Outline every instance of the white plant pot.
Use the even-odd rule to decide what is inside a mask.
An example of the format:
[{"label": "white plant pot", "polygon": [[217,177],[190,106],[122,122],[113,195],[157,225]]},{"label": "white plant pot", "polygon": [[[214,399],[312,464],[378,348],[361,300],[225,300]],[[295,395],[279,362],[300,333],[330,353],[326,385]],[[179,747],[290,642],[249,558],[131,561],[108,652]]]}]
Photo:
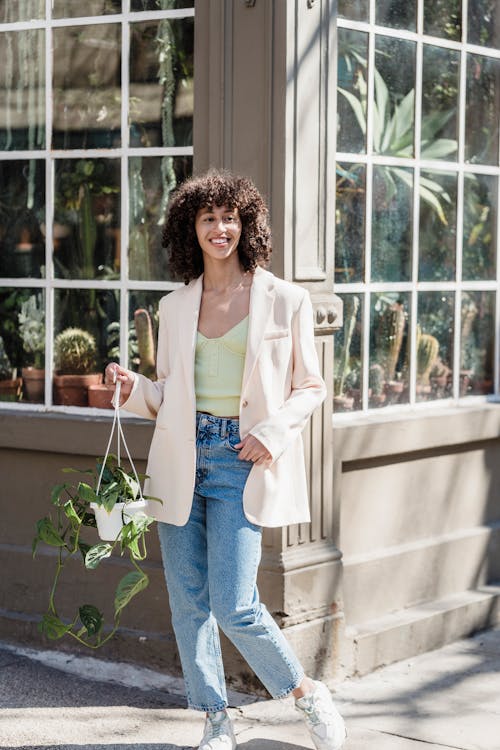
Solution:
[{"label": "white plant pot", "polygon": [[103,506],[94,503],[90,503],[90,507],[93,511],[96,519],[98,534],[101,540],[106,541],[115,541],[120,533],[122,528],[130,519],[134,515],[139,512],[144,512],[146,507],[146,501],[144,499],[129,503],[116,503],[109,513]]}]

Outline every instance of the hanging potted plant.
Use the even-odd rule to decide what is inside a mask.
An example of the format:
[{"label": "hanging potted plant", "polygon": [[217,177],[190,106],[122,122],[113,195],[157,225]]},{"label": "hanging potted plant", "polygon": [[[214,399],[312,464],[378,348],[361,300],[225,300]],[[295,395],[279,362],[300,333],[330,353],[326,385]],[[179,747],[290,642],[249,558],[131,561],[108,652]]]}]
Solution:
[{"label": "hanging potted plant", "polygon": [[17,401],[20,396],[22,382],[21,378],[17,378],[17,369],[12,367],[11,363],[5,349],[3,338],[0,335],[0,401]]},{"label": "hanging potted plant", "polygon": [[[37,532],[33,542],[33,557],[40,542],[58,549],[54,579],[50,590],[48,610],[39,624],[39,630],[50,639],[58,639],[67,635],[93,650],[104,645],[118,629],[122,612],[134,596],[147,587],[149,579],[139,563],[147,557],[146,535],[154,519],[146,514],[146,500],[158,500],[142,494],[139,480],[145,477],[138,475],[126,444],[119,417],[119,386],[117,386],[118,399],[116,403],[113,424],[105,456],[97,461],[97,470],[62,469],[67,473],[92,474],[95,481],[91,484],[82,481],[58,484],[52,489],[51,500],[55,515],[49,514],[37,522]],[[92,571],[115,551],[128,558],[132,569],[119,581],[115,594],[112,629],[104,636],[104,615],[95,605],[86,603],[79,606],[76,615],[68,621],[62,619],[57,610],[56,593],[66,565],[71,560],[81,560],[86,571]],[[128,472],[120,465],[120,437],[123,442],[132,471]],[[97,527],[101,541],[90,545],[84,537],[86,531]],[[118,456],[108,452],[117,426]]]},{"label": "hanging potted plant", "polygon": [[21,372],[26,399],[31,402],[43,402],[44,398],[45,374],[44,364],[45,346],[45,313],[42,302],[39,306],[37,295],[31,295],[21,306],[21,310],[18,315],[19,331],[24,351],[32,358],[32,365],[22,368]]},{"label": "hanging potted plant", "polygon": [[56,404],[83,406],[88,406],[88,395],[87,390],[90,384],[98,384],[102,382],[102,374],[97,371],[97,349],[94,336],[88,332],[78,328],[67,328],[58,335],[54,342],[54,350],[56,374],[54,376],[54,400]]}]

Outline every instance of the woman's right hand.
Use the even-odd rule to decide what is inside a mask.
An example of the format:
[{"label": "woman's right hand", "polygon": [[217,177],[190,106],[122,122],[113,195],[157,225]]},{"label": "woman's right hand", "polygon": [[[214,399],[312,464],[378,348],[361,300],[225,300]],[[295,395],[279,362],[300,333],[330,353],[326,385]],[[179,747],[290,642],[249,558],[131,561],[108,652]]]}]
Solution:
[{"label": "woman's right hand", "polygon": [[131,371],[123,367],[116,363],[109,363],[105,370],[104,382],[107,384],[113,384],[120,380],[121,386],[121,395],[120,404],[121,406],[130,394],[135,378],[135,374]]}]

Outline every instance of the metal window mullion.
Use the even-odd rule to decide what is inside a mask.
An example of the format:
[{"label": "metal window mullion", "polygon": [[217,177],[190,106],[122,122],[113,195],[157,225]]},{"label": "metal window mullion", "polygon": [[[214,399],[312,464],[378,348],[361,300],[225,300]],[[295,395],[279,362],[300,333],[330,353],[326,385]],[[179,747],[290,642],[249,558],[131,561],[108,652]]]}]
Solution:
[{"label": "metal window mullion", "polygon": [[129,89],[130,45],[129,0],[126,1],[126,11],[122,25],[121,89],[122,93],[121,108],[121,139],[122,144],[121,165],[121,221],[120,244],[120,334],[120,362],[123,366],[128,367],[128,342],[129,334],[128,329],[129,323],[128,296],[129,258],[128,254],[129,242],[129,218],[130,211],[128,170],[129,148]]},{"label": "metal window mullion", "polygon": [[52,87],[53,69],[53,36],[51,24],[51,17],[52,11],[51,0],[46,0],[45,47],[45,363],[45,393],[44,402],[49,408],[52,404],[53,351],[54,333],[54,300],[53,279],[54,275],[53,260],[54,188],[54,162],[51,151],[53,120],[53,91]]}]

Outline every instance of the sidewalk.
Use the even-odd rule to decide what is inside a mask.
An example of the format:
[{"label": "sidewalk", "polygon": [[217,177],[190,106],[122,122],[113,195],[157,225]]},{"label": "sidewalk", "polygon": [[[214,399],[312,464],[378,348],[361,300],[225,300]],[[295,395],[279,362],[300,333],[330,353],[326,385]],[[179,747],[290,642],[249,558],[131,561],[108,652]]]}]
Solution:
[{"label": "sidewalk", "polygon": [[[112,664],[88,657],[75,657],[55,651],[38,651],[20,648],[5,643],[0,645],[0,748],[53,748],[59,750],[183,750],[197,746],[202,733],[204,718],[199,713],[184,709],[181,681],[160,675],[150,670]],[[498,628],[427,654],[385,668],[363,678],[346,680],[335,688],[335,699],[347,721],[349,737],[344,750],[500,750],[500,632]],[[234,718],[239,750],[300,750],[313,748],[290,699],[283,701],[263,701],[232,693],[229,700],[239,707],[230,709]]]}]

